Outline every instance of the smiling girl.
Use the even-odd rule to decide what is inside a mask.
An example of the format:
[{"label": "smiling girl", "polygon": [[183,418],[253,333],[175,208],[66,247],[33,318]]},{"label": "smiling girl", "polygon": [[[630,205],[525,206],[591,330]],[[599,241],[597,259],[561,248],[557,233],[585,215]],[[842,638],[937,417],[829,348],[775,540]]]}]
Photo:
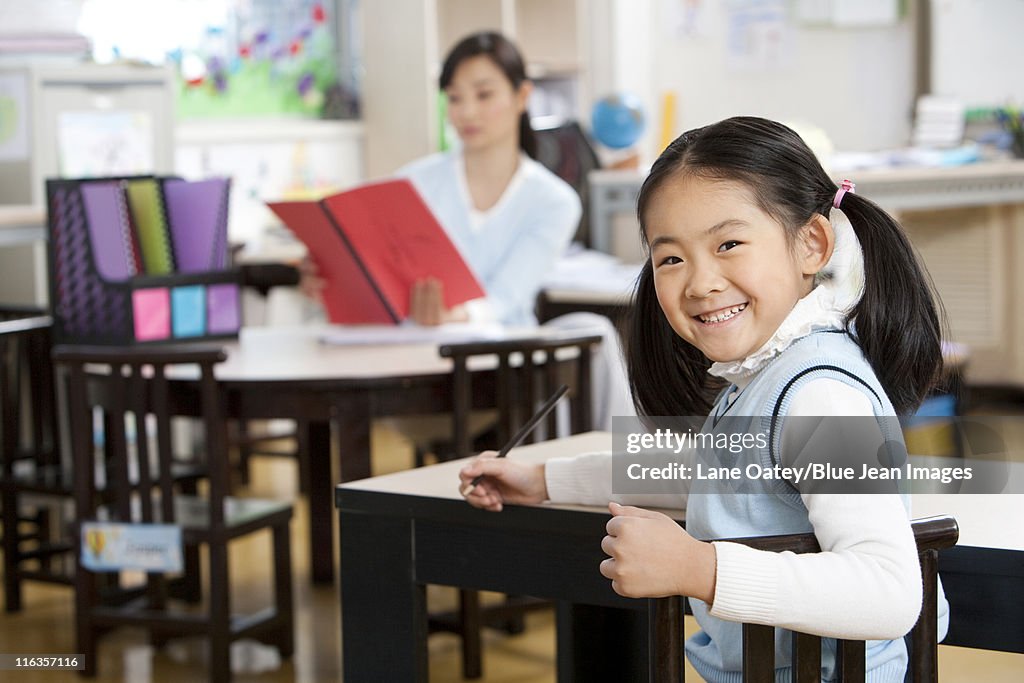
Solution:
[{"label": "smiling girl", "polygon": [[[853,193],[852,182],[837,187],[799,136],[783,125],[762,119],[741,116],[687,132],[671,144],[655,162],[638,198],[638,215],[649,256],[638,281],[632,334],[627,346],[632,395],[640,417],[709,415],[701,431],[717,434],[724,414],[774,420],[804,416],[868,418],[871,446],[902,439],[891,418],[914,411],[933,383],[941,363],[938,318],[926,278],[901,227],[875,204]],[[497,511],[506,503],[567,502],[608,505],[612,514],[601,547],[609,557],[599,567],[617,592],[628,597],[688,596],[701,631],[686,644],[687,655],[699,673],[709,681],[741,680],[741,622],[770,625],[833,638],[867,639],[867,681],[902,681],[908,660],[904,639],[921,610],[921,579],[906,501],[896,494],[861,495],[813,492],[797,479],[752,481],[749,495],[726,494],[700,481],[682,482],[678,496],[623,496],[612,493],[611,454],[588,454],[533,466],[487,454],[476,458],[459,473],[462,483],[486,476],[466,497],[474,506]],[[801,459],[804,440],[787,421],[769,443],[746,450],[731,466],[777,463],[787,467]],[[713,539],[814,532],[822,552],[800,555],[767,552]],[[777,680],[789,680],[789,635],[776,637]],[[686,531],[666,516],[626,504],[686,507]],[[828,681],[834,673],[835,640],[825,640],[821,676]],[[949,617],[940,596],[940,638]]]}]

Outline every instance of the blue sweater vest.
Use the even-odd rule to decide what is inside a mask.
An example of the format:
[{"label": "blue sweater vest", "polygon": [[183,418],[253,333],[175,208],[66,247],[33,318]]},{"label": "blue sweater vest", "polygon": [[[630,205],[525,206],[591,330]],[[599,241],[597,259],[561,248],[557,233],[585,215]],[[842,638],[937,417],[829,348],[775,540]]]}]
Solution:
[{"label": "blue sweater vest", "polygon": [[[871,401],[876,418],[892,417],[896,414],[876,376],[855,341],[843,331],[825,331],[811,334],[797,341],[764,368],[730,403],[729,398],[737,389],[734,385],[722,392],[702,431],[715,432],[731,421],[733,432],[737,423],[746,420],[750,428],[772,436],[764,448],[747,448],[738,454],[728,454],[730,467],[759,463],[764,468],[779,463],[780,429],[771,430],[772,416],[786,417],[791,399],[806,382],[822,378],[836,379],[864,393]],[[716,492],[713,485],[693,480],[687,506],[686,523],[688,532],[698,539],[730,538],[813,532],[806,509],[796,488],[786,480],[744,480],[745,493],[733,494]],[[685,651],[698,673],[708,681],[727,683],[742,681],[741,624],[710,617],[706,603],[692,598],[689,603],[702,630],[687,642]],[[867,642],[867,681],[902,681],[907,663],[907,652],[903,639]],[[775,647],[776,681],[791,681],[791,634],[776,628]],[[823,639],[822,680],[833,679],[835,661],[835,639]],[[885,438],[903,442],[895,419],[878,419]]]}]

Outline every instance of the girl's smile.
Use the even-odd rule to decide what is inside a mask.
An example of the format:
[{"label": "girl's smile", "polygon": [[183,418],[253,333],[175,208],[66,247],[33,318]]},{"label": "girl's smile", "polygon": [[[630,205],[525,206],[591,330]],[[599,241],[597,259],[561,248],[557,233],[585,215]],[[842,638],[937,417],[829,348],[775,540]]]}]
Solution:
[{"label": "girl's smile", "polygon": [[711,325],[720,326],[732,320],[747,308],[748,302],[719,309],[700,314],[693,316],[706,325]]},{"label": "girl's smile", "polygon": [[670,179],[653,196],[645,215],[646,234],[649,241],[657,298],[668,321],[678,335],[701,350],[710,360],[722,362],[740,360],[755,352],[769,340],[798,300],[811,291],[814,273],[822,266],[821,255],[811,248],[803,228],[792,244],[782,225],[758,206],[752,193],[742,183],[687,176]]}]

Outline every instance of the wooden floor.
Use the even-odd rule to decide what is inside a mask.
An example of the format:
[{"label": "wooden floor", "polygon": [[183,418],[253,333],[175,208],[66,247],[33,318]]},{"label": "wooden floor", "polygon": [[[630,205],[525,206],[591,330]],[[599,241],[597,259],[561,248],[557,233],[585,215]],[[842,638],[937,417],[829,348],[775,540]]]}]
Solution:
[{"label": "wooden floor", "polygon": [[[237,682],[299,682],[340,681],[340,633],[338,595],[334,587],[312,587],[309,580],[307,533],[308,521],[300,504],[292,527],[297,616],[296,652],[292,660],[278,664],[275,652],[261,647],[238,648]],[[201,641],[178,641],[154,652],[141,633],[124,629],[101,640],[98,682],[192,681],[205,679]],[[62,654],[75,653],[71,589],[29,583],[21,614],[0,613],[0,652],[11,654]],[[486,634],[484,683],[547,683],[555,681],[553,617],[547,612],[530,615],[525,635]],[[1016,683],[1024,679],[1024,656],[940,646],[940,670],[943,683],[986,681]],[[258,536],[235,545],[231,559],[235,604],[241,609],[261,606],[260,597],[270,589],[269,536]],[[297,488],[293,462],[279,459],[256,459],[250,489],[254,494],[292,498]],[[441,633],[430,639],[430,679],[434,681],[461,681],[458,639]],[[374,430],[375,474],[411,467],[411,452],[407,443],[386,429]],[[82,680],[73,672],[0,672],[0,680],[55,683]],[[454,604],[454,589],[438,588],[429,592],[430,605],[440,607]],[[687,680],[699,680],[688,667]],[[695,628],[691,618],[686,628],[689,634]]]}]

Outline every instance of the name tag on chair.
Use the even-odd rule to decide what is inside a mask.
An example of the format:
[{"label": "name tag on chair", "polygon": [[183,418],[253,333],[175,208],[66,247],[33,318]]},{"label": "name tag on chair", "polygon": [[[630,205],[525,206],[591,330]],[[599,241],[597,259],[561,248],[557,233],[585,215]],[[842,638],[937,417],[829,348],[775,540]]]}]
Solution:
[{"label": "name tag on chair", "polygon": [[157,524],[128,524],[91,521],[82,523],[80,560],[87,569],[96,572],[110,572],[124,570],[136,570],[150,572],[181,572],[183,565],[181,528],[175,525]]}]

